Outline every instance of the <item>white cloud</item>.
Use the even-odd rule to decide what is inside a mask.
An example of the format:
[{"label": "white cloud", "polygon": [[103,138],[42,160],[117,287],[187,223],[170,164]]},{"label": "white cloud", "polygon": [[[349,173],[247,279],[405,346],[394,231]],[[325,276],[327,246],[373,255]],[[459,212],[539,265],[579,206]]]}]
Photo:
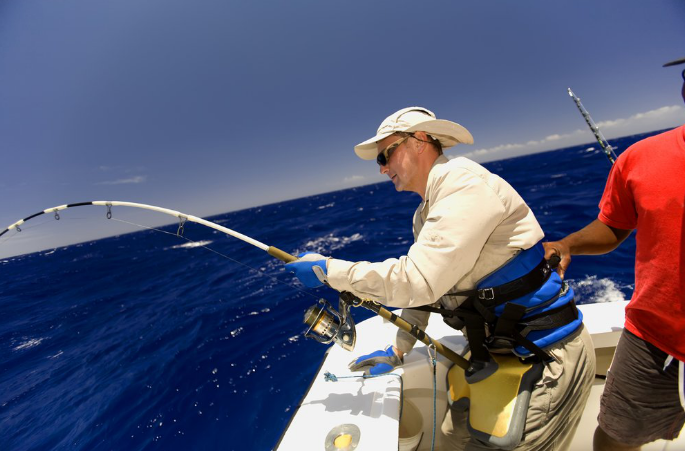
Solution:
[{"label": "white cloud", "polygon": [[363,181],[366,178],[363,176],[358,175],[354,175],[352,176],[346,177],[343,179],[343,183],[354,183]]},{"label": "white cloud", "polygon": [[143,166],[130,167],[118,166],[105,165],[101,165],[97,168],[103,172],[115,172],[125,174],[129,174],[137,172],[142,172],[147,169]]},{"label": "white cloud", "polygon": [[120,179],[111,181],[105,181],[97,183],[97,185],[109,185],[132,184],[138,184],[146,182],[146,176],[135,176],[133,177],[124,179]]},{"label": "white cloud", "polygon": [[[518,143],[507,143],[488,148],[477,149],[460,155],[481,162],[491,161],[578,145],[592,142],[594,139],[589,129],[585,128],[566,133],[556,133],[539,140],[530,140],[524,144]],[[635,114],[629,117],[597,122],[597,125],[608,140],[619,137],[678,126],[685,122],[685,107],[678,105],[673,105]]]}]

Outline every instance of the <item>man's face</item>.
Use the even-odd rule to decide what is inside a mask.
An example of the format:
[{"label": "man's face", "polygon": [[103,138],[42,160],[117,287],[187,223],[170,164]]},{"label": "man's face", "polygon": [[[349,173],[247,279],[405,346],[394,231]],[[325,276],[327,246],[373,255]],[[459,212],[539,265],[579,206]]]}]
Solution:
[{"label": "man's face", "polygon": [[[415,161],[415,154],[411,146],[413,140],[409,138],[400,143],[392,152],[386,164],[380,166],[380,170],[381,174],[386,174],[394,184],[397,191],[415,191],[414,186],[416,180],[417,166]],[[378,154],[394,143],[399,142],[405,136],[397,134],[386,137],[377,143]]]}]

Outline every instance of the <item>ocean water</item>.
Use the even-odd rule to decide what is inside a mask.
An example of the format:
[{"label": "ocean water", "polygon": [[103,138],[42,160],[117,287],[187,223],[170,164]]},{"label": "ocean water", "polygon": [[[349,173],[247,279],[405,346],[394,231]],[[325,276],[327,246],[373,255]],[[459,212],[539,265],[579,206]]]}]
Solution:
[{"label": "ocean water", "polygon": [[[336,293],[326,288],[307,290],[283,269],[283,264],[258,249],[205,227],[188,223],[183,239],[175,236],[177,225],[142,231],[86,243],[0,260],[0,450],[269,450],[274,447],[318,367],[327,347],[302,336],[304,311],[321,297],[336,302]],[[209,219],[292,253],[314,251],[348,260],[380,260],[405,254],[412,242],[411,216],[420,199],[413,193],[396,193],[390,181],[215,216]],[[591,144],[485,164],[490,170],[506,178],[530,205],[550,240],[558,239],[593,220],[610,166],[606,158]],[[632,235],[617,251],[602,257],[575,257],[567,274],[581,304],[629,299],[633,290],[634,242]],[[614,140],[619,153],[646,134]],[[372,314],[363,309],[352,310],[357,322]]]}]

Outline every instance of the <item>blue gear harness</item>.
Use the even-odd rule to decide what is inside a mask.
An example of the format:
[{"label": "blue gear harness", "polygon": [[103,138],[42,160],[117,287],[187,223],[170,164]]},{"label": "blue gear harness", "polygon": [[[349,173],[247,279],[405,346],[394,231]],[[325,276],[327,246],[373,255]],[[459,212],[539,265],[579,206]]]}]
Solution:
[{"label": "blue gear harness", "polygon": [[418,307],[417,309],[441,313],[447,324],[457,329],[465,328],[471,351],[471,360],[475,372],[479,366],[477,362],[485,363],[490,360],[489,350],[510,350],[519,357],[526,358],[534,355],[545,361],[552,358],[544,349],[564,339],[578,329],[582,322],[582,314],[575,306],[573,291],[545,261],[543,244],[539,243],[531,248],[523,251],[503,266],[480,281],[474,290],[447,293],[446,296],[467,296],[466,300],[454,310],[429,307]]}]

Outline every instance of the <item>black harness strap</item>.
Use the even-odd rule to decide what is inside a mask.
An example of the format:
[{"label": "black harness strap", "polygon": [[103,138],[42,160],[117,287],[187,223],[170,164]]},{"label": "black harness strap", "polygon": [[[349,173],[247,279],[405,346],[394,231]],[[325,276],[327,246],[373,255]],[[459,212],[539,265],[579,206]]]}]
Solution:
[{"label": "black harness strap", "polygon": [[526,307],[513,303],[507,303],[496,323],[494,333],[489,339],[491,343],[502,339],[506,340],[507,337],[532,352],[543,361],[548,361],[552,359],[550,355],[544,351],[533,342],[524,337],[526,336],[518,331],[516,326],[520,324],[522,317],[525,315]]},{"label": "black harness strap", "polygon": [[[412,307],[411,310],[427,311],[428,312],[441,314],[444,317],[453,317],[458,316],[454,309],[450,309],[428,306],[427,304],[426,306]],[[548,300],[538,305],[533,306],[526,309],[526,313],[542,308],[552,304],[558,300],[558,298],[565,294],[566,290],[562,289],[561,291],[554,296]],[[479,301],[479,305],[482,305],[482,301]],[[487,312],[491,311],[486,309]]]},{"label": "black harness strap", "polygon": [[459,319],[464,323],[471,353],[471,361],[488,362],[490,359],[490,355],[486,345],[486,318],[476,311],[474,304],[477,300],[472,297],[468,297],[465,301],[455,312]]},{"label": "black harness strap", "polygon": [[543,350],[539,347],[533,342],[529,340],[525,337],[518,333],[514,333],[514,338],[518,344],[524,347],[530,351],[542,361],[547,362],[555,359],[551,355]]},{"label": "black harness strap", "polygon": [[455,310],[451,309],[439,308],[426,305],[424,306],[412,307],[409,309],[414,310],[425,311],[433,313],[438,313],[444,316],[451,317],[456,316]]},{"label": "black harness strap", "polygon": [[572,301],[562,306],[536,315],[534,315],[519,322],[519,326],[525,326],[519,333],[525,337],[529,332],[537,330],[545,330],[561,326],[562,325],[567,324],[578,319],[579,314],[575,302]]},{"label": "black harness strap", "polygon": [[544,284],[550,276],[552,271],[544,257],[535,268],[525,275],[507,283],[494,287],[475,289],[458,292],[447,293],[447,295],[458,296],[474,296],[488,309],[496,307],[496,306],[521,297],[535,290]]},{"label": "black harness strap", "polygon": [[493,333],[496,336],[512,336],[517,332],[516,325],[520,322],[526,311],[526,307],[513,303],[506,304],[502,313],[497,320],[495,326]]},{"label": "black harness strap", "polygon": [[[538,289],[548,280],[552,271],[544,257],[535,268],[523,276],[500,286],[447,293],[446,296],[467,296],[466,300],[454,310],[429,306],[416,307],[412,309],[442,314],[445,319],[457,317],[459,324],[454,320],[448,322],[451,326],[460,329],[465,327],[470,347],[472,361],[486,362],[490,359],[488,347],[513,347],[517,344],[523,346],[545,362],[553,358],[547,353],[526,337],[531,331],[552,329],[570,323],[578,318],[578,311],[573,301],[557,308],[522,319],[529,311],[541,308],[554,302],[566,291],[565,283],[558,294],[543,304],[530,309],[510,301],[520,298]],[[505,304],[502,312],[499,316],[494,313],[495,307]]]},{"label": "black harness strap", "polygon": [[552,356],[526,337],[532,331],[553,329],[570,323],[578,318],[578,310],[574,302],[572,301],[557,308],[529,317],[524,320],[521,318],[525,312],[525,308],[516,304],[512,303],[506,305],[503,313],[499,318],[496,324],[494,332],[487,340],[492,344],[513,341],[532,352],[543,361],[548,361],[552,359]]}]

